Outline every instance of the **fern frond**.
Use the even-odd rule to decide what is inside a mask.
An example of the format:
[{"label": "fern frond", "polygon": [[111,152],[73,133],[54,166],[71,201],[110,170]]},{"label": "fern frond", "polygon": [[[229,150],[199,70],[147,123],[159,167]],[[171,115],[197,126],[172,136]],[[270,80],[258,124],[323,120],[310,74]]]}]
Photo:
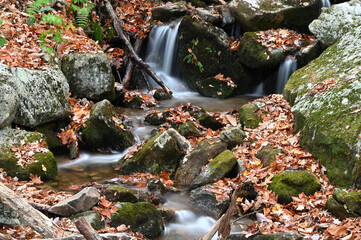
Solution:
[{"label": "fern frond", "polygon": [[37,0],[31,4],[27,9],[27,14],[28,12],[29,16],[34,16],[34,15],[39,13],[40,9],[45,5],[50,4],[50,0]]},{"label": "fern frond", "polygon": [[6,38],[2,37],[0,37],[0,47],[2,47],[8,42]]},{"label": "fern frond", "polygon": [[81,8],[77,13],[76,17],[76,21],[77,25],[82,27],[86,25],[88,22],[89,10],[85,7],[83,8]]},{"label": "fern frond", "polygon": [[55,26],[59,26],[59,27],[63,25],[66,26],[66,24],[62,19],[60,16],[54,15],[53,13],[49,13],[45,15],[44,15],[42,19],[42,21],[44,21]]}]

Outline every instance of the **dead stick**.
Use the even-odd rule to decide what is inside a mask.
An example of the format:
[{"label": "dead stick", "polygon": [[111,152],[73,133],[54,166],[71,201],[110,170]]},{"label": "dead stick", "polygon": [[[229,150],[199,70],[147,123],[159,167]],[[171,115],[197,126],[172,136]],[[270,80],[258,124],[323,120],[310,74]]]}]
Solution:
[{"label": "dead stick", "polygon": [[102,239],[98,234],[92,227],[87,220],[83,217],[82,217],[76,221],[75,224],[80,233],[84,236],[86,240],[100,240]]},{"label": "dead stick", "polygon": [[[130,82],[133,71],[136,65],[135,66],[134,60],[131,59],[128,64],[126,69],[126,73],[124,77],[123,84],[123,86],[127,89],[128,89]],[[143,39],[142,39],[138,36],[136,40],[134,46],[134,50],[138,55],[141,48],[142,42],[143,44]]]},{"label": "dead stick", "polygon": [[19,215],[29,226],[35,230],[45,238],[53,238],[57,237],[56,233],[53,231],[52,227],[53,221],[40,212],[35,209],[24,199],[18,196],[10,189],[0,182],[0,200],[1,202],[19,213]]},{"label": "dead stick", "polygon": [[116,31],[125,44],[129,51],[131,58],[136,61],[136,63],[140,66],[145,69],[145,70],[163,89],[167,94],[172,94],[172,92],[148,65],[137,55],[130,42],[125,35],[121,27],[121,24],[113,9],[113,8],[108,0],[106,0],[105,3],[106,10],[107,10],[113,22],[114,27]]},{"label": "dead stick", "polygon": [[151,90],[152,88],[152,87],[149,81],[148,82],[148,78],[147,75],[143,69],[141,69],[141,71],[143,78],[144,81],[148,90]]}]

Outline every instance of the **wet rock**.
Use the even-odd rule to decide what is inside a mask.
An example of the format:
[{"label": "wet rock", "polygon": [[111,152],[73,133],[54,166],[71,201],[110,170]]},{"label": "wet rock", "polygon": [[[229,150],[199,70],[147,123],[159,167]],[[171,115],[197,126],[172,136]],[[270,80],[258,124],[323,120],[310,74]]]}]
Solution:
[{"label": "wet rock", "polygon": [[344,219],[348,217],[357,217],[361,216],[361,192],[353,191],[348,192],[348,193],[338,188],[336,188],[333,193],[333,196],[328,199],[326,203],[325,208],[331,212],[334,216],[339,218],[343,220]]},{"label": "wet rock", "polygon": [[193,10],[193,14],[197,15],[203,20],[212,24],[216,26],[221,25],[222,19],[220,14],[218,13],[212,13],[211,11],[201,8],[197,8]]},{"label": "wet rock", "polygon": [[232,14],[228,5],[218,5],[220,6],[215,6],[215,10],[218,11],[221,16],[222,20],[222,27],[226,27],[225,26],[234,24],[235,20]]},{"label": "wet rock", "polygon": [[6,205],[0,202],[0,225],[3,226],[3,225],[8,226],[16,226],[21,224],[19,217],[19,215],[17,212]]},{"label": "wet rock", "polygon": [[159,125],[165,123],[168,116],[169,118],[170,114],[169,112],[152,112],[148,114],[145,117],[144,121],[152,125]]},{"label": "wet rock", "polygon": [[109,201],[118,202],[129,202],[134,203],[138,202],[138,200],[136,196],[128,189],[122,186],[116,185],[107,187],[104,193],[104,194]]},{"label": "wet rock", "polygon": [[312,21],[318,17],[321,6],[321,0],[304,0],[300,2],[296,2],[284,0],[281,0],[276,3],[272,0],[259,1],[251,0],[233,0],[230,4],[230,8],[236,20],[241,24],[241,28],[245,31],[253,31],[282,28],[287,28],[300,31],[301,32],[308,32],[308,26]]},{"label": "wet rock", "polygon": [[12,87],[4,83],[2,84],[0,81],[0,92],[2,93],[0,96],[0,129],[10,125],[14,118],[19,105],[19,99],[17,94]]},{"label": "wet rock", "polygon": [[355,27],[361,25],[361,3],[356,0],[352,0],[344,3],[332,5],[331,8],[323,9],[321,15],[308,26],[310,30],[321,42],[324,46],[328,47],[337,42],[341,37],[347,33],[352,31]]},{"label": "wet rock", "polygon": [[8,127],[0,130],[0,168],[2,168],[6,171],[8,175],[13,177],[17,177],[21,180],[26,180],[30,178],[30,174],[38,175],[43,180],[47,180],[56,178],[57,172],[57,164],[54,156],[51,151],[46,151],[47,145],[45,145],[45,149],[43,152],[35,153],[34,156],[34,162],[28,165],[23,168],[17,164],[19,159],[15,157],[15,152],[11,151],[12,146],[18,147],[24,144],[35,142],[39,142],[45,138],[42,134],[35,132],[30,132],[23,130],[12,129]]},{"label": "wet rock", "polygon": [[[207,22],[189,16],[185,16],[180,24],[178,33],[179,37],[178,58],[181,71],[189,87],[198,92],[206,96],[211,96],[216,91],[216,88],[209,88],[209,86],[211,79],[220,73],[224,75],[224,77],[230,77],[233,82],[238,86],[237,92],[246,92],[253,83],[243,67],[237,60],[230,50],[227,34],[222,29],[218,28]],[[197,59],[197,64],[192,63],[192,56],[194,59],[194,55]],[[209,93],[205,90],[206,88],[213,93]],[[192,54],[187,50],[192,49]]]},{"label": "wet rock", "polygon": [[256,112],[259,108],[263,106],[262,103],[250,103],[243,105],[239,110],[239,118],[240,122],[244,127],[249,128],[257,128],[260,122],[262,122],[262,117],[256,114]]},{"label": "wet rock", "polygon": [[197,212],[206,214],[213,217],[217,219],[217,218],[221,217],[223,213],[227,210],[230,200],[229,198],[225,198],[220,201],[216,200],[216,195],[208,189],[205,187],[195,189],[190,192],[190,199],[192,206]]},{"label": "wet rock", "polygon": [[166,187],[159,179],[153,178],[155,179],[150,179],[147,183],[146,188],[151,192],[155,192],[163,194],[167,191]]},{"label": "wet rock", "polygon": [[169,222],[173,221],[173,220],[175,217],[175,210],[167,208],[168,207],[160,207],[157,209],[161,212],[162,218],[165,223],[169,223]]},{"label": "wet rock", "polygon": [[182,1],[176,3],[172,3],[168,2],[167,4],[152,8],[151,10],[152,14],[152,20],[157,20],[163,22],[170,22],[168,21],[174,20],[183,16],[188,12],[188,9],[186,3]]},{"label": "wet rock", "polygon": [[148,140],[141,150],[137,152],[134,156],[126,160],[123,157],[119,162],[120,166],[119,171],[126,174],[134,172],[149,172],[155,174],[159,174],[161,170],[173,176],[179,164],[180,159],[185,155],[185,150],[182,145],[184,144],[186,140],[181,142],[178,141],[182,136],[178,134],[181,137],[177,138],[173,136],[177,134],[177,133],[173,131],[169,131],[160,132],[154,137]]},{"label": "wet rock", "polygon": [[272,183],[270,183],[268,189],[275,192],[278,196],[278,201],[285,204],[292,202],[292,196],[297,197],[300,193],[304,192],[305,195],[310,195],[321,189],[321,186],[316,176],[308,171],[294,170],[287,170],[283,172],[278,174],[277,174],[271,179]]},{"label": "wet rock", "polygon": [[44,137],[50,150],[55,154],[59,154],[68,153],[69,151],[66,146],[62,144],[61,139],[56,135],[60,132],[60,128],[59,131],[54,130],[53,125],[57,125],[58,124],[49,123],[51,124],[42,125],[36,128],[36,131],[44,135]]},{"label": "wet rock", "polygon": [[89,211],[77,214],[69,218],[74,222],[83,217],[87,220],[94,229],[97,230],[103,229],[106,225],[105,221],[102,220],[102,215],[97,211]]},{"label": "wet rock", "polygon": [[[67,84],[66,79],[62,72],[57,68],[52,68],[48,67],[43,70],[32,70],[24,68],[12,68],[5,66],[7,65],[0,64],[0,86],[6,91],[12,89],[12,97],[9,92],[2,96],[7,103],[3,105],[7,112],[2,117],[2,125],[9,122],[12,117],[14,123],[29,127],[34,127],[47,122],[65,119],[70,115],[70,106],[68,102],[69,85]],[[14,118],[13,116],[16,106],[12,106],[18,98],[18,106]]]},{"label": "wet rock", "polygon": [[[360,80],[361,74],[359,67],[361,63],[361,51],[356,46],[361,45],[361,26],[353,29],[353,31],[344,35],[337,43],[328,48],[316,59],[292,74],[285,87],[284,92],[286,99],[292,106],[292,112],[295,117],[295,126],[297,131],[300,131],[300,146],[312,153],[327,169],[327,175],[331,182],[339,186],[351,186],[355,184],[357,187],[361,187],[361,175],[360,148],[361,113],[356,111],[360,106],[361,84]],[[332,80],[335,85],[323,91],[316,90],[323,86],[332,86]]]},{"label": "wet rock", "polygon": [[150,203],[141,202],[139,203],[123,203],[119,205],[117,213],[111,214],[111,221],[110,225],[114,228],[123,224],[127,226],[129,225],[131,230],[134,232],[138,232],[144,235],[148,238],[152,239],[160,235],[163,229],[163,225],[161,213]]},{"label": "wet rock", "polygon": [[326,209],[334,216],[342,220],[347,219],[345,218],[350,217],[347,210],[344,205],[335,200],[335,198],[331,197],[329,197],[325,205],[325,209]]},{"label": "wet rock", "polygon": [[321,48],[321,44],[319,40],[318,40],[313,43],[299,50],[295,55],[295,57],[297,61],[297,67],[299,68],[304,66],[310,62],[311,61],[315,59],[320,55],[322,51]]},{"label": "wet rock", "polygon": [[264,147],[256,154],[256,156],[259,160],[260,159],[263,165],[263,166],[267,167],[268,166],[274,161],[276,160],[276,156],[281,153],[282,153],[282,150],[278,149],[274,149],[271,145],[268,145]]},{"label": "wet rock", "polygon": [[86,211],[90,209],[95,205],[97,204],[100,199],[100,195],[95,187],[87,187],[82,190],[76,194],[60,202],[53,206],[49,209],[49,212],[60,216],[68,217],[73,215],[74,214]]},{"label": "wet rock", "polygon": [[131,132],[117,115],[113,106],[108,100],[104,100],[94,105],[91,109],[89,119],[85,123],[85,127],[81,128],[81,133],[84,141],[86,145],[95,150],[102,151],[109,151],[114,150],[121,151],[133,145],[135,141],[133,134]]},{"label": "wet rock", "polygon": [[303,238],[303,236],[297,233],[278,233],[276,234],[272,234],[256,235],[248,237],[245,237],[247,236],[242,234],[238,234],[230,235],[228,239],[229,240],[302,240]]},{"label": "wet rock", "polygon": [[176,172],[175,179],[179,184],[185,185],[189,185],[194,178],[201,172],[201,168],[205,165],[209,163],[209,160],[214,158],[221,153],[227,149],[227,145],[223,142],[215,140],[209,139],[205,139],[198,144],[191,153],[185,156],[181,162],[179,167]]},{"label": "wet rock", "polygon": [[181,125],[178,129],[178,131],[182,136],[187,137],[198,137],[202,136],[201,132],[195,127],[194,123],[189,121]]},{"label": "wet rock", "polygon": [[202,170],[200,174],[191,182],[190,186],[191,190],[207,184],[224,177],[229,173],[230,173],[237,163],[237,159],[235,154],[229,150],[226,150],[220,154],[209,163],[204,170]]},{"label": "wet rock", "polygon": [[163,89],[156,89],[153,95],[154,99],[158,100],[158,101],[171,99],[172,97],[172,95],[171,94],[167,94]]},{"label": "wet rock", "polygon": [[204,79],[200,88],[198,88],[198,92],[202,95],[208,97],[219,98],[223,99],[231,97],[234,93],[237,87],[231,80],[229,82],[221,81],[217,79],[214,77],[210,77],[205,79]]},{"label": "wet rock", "polygon": [[240,145],[243,141],[246,136],[245,132],[240,128],[238,127],[232,127],[230,128],[225,130],[220,133],[220,140],[228,144],[227,145],[228,149],[232,149],[238,145]]},{"label": "wet rock", "polygon": [[223,127],[223,124],[216,119],[215,117],[210,115],[210,114],[207,113],[197,119],[201,125],[207,128],[209,128],[215,131],[218,130]]},{"label": "wet rock", "polygon": [[62,69],[68,81],[72,94],[78,97],[84,97],[88,99],[101,100],[106,99],[113,100],[115,96],[115,80],[112,71],[112,64],[108,57],[105,53],[72,53],[62,59]]}]

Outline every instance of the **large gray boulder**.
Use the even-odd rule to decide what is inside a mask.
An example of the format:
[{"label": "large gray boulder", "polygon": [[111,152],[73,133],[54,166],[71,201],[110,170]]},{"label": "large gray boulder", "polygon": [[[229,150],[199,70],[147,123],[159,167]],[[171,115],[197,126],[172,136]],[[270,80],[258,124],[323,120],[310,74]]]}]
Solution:
[{"label": "large gray boulder", "polygon": [[325,46],[330,46],[342,37],[345,33],[352,31],[355,27],[360,26],[361,22],[361,2],[358,0],[354,0],[346,2],[340,4],[336,4],[326,9],[325,7],[322,11],[321,15],[309,25],[309,29],[321,42]]},{"label": "large gray boulder", "polygon": [[83,189],[79,192],[71,197],[68,198],[56,204],[49,209],[49,212],[60,216],[68,217],[73,215],[74,214],[82,212],[89,210],[95,205],[97,204],[100,199],[100,195],[95,187],[88,187]]},{"label": "large gray boulder", "polygon": [[[209,23],[190,16],[185,16],[180,24],[178,34],[179,38],[178,51],[178,60],[181,71],[189,87],[203,95],[211,97],[217,96],[217,89],[221,89],[219,97],[229,97],[233,92],[233,87],[228,89],[228,82],[221,81],[214,78],[218,74],[223,74],[225,78],[229,77],[238,87],[236,91],[245,92],[250,88],[251,82],[250,78],[243,67],[238,61],[229,48],[228,36],[225,31]],[[196,57],[197,61],[193,61]]]},{"label": "large gray boulder", "polygon": [[33,70],[22,68],[12,68],[5,66],[7,65],[0,64],[0,85],[5,90],[14,90],[10,92],[6,91],[2,98],[9,103],[7,105],[7,115],[5,123],[7,123],[11,119],[16,107],[13,102],[12,105],[10,102],[19,101],[17,110],[14,117],[13,122],[17,124],[29,127],[34,127],[44,123],[56,120],[64,119],[68,117],[70,113],[70,106],[68,102],[69,85],[60,69],[47,67],[42,70]]},{"label": "large gray boulder", "polygon": [[308,32],[308,26],[312,21],[318,17],[321,6],[321,0],[312,0],[294,1],[282,0],[278,1],[268,0],[261,1],[257,0],[234,0],[229,4],[233,15],[240,24],[243,31],[253,31],[282,28],[287,28],[297,30],[303,32]]},{"label": "large gray boulder", "polygon": [[12,226],[21,225],[20,220],[18,212],[14,210],[6,205],[0,202],[0,225]]},{"label": "large gray boulder", "polygon": [[360,136],[361,130],[361,84],[360,80],[361,74],[361,49],[356,46],[361,46],[361,25],[345,35],[335,44],[322,53],[322,55],[294,73],[288,81],[285,88],[284,93],[288,102],[292,105],[292,111],[295,117],[295,123],[296,129],[300,131],[300,145],[309,151],[320,160],[327,169],[328,178],[337,185],[342,186],[352,186],[354,183],[357,187],[361,187],[361,174],[360,151],[361,140]]},{"label": "large gray boulder", "polygon": [[[42,146],[35,149],[28,148],[26,144],[36,144],[33,146],[39,146],[35,143],[39,143],[45,138],[42,134],[35,132],[30,132],[22,130],[12,129],[7,127],[0,130],[0,168],[3,168],[9,176],[17,177],[21,180],[28,180],[31,174],[38,175],[42,180],[53,179],[57,176],[57,164],[54,156],[52,152],[48,150],[47,145]],[[29,164],[21,164],[24,166],[19,166],[19,161],[22,156],[26,156],[33,159],[33,163],[29,161]],[[22,146],[28,151],[24,151],[24,154],[20,154],[19,151],[12,151],[13,147],[17,148]]]},{"label": "large gray boulder", "polygon": [[88,99],[100,100],[107,99],[112,100],[115,96],[115,79],[112,73],[112,64],[106,53],[73,53],[62,59],[62,69],[68,81],[72,93],[78,97],[84,97]]},{"label": "large gray boulder", "polygon": [[182,1],[174,3],[172,3],[168,2],[168,3],[151,9],[152,15],[152,20],[156,20],[164,22],[168,22],[172,20],[174,20],[183,16],[188,12],[188,9],[186,3]]},{"label": "large gray boulder", "polygon": [[3,128],[7,126],[12,122],[15,117],[15,115],[19,105],[19,99],[17,94],[12,87],[7,84],[1,84],[0,82],[0,93],[1,91],[0,100],[0,129]]},{"label": "large gray boulder", "polygon": [[97,103],[91,108],[89,117],[85,123],[85,127],[81,128],[81,135],[82,133],[84,143],[89,147],[95,150],[102,151],[110,151],[112,150],[121,151],[131,146],[135,143],[134,135],[132,133],[117,115],[113,106],[108,100],[104,100]]}]

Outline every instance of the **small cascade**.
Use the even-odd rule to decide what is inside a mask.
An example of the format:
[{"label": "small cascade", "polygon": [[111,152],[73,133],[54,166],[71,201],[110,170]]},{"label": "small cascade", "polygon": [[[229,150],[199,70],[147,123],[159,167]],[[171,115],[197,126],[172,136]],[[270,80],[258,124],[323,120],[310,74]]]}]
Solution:
[{"label": "small cascade", "polygon": [[180,92],[189,91],[186,85],[182,80],[180,71],[177,62],[177,35],[180,21],[167,25],[157,25],[153,27],[149,35],[149,41],[147,50],[146,61],[152,68],[156,73],[165,83],[173,92]]},{"label": "small cascade", "polygon": [[264,96],[264,92],[263,90],[264,84],[262,81],[255,89],[252,93],[248,94],[250,96],[255,96],[259,97]]},{"label": "small cascade", "polygon": [[297,63],[296,59],[292,56],[287,56],[283,63],[280,66],[278,71],[277,80],[276,93],[282,93],[285,86],[289,78],[292,74],[294,72],[297,70]]},{"label": "small cascade", "polygon": [[331,3],[330,0],[322,0],[321,3],[321,7],[323,7],[327,8],[331,7]]}]

